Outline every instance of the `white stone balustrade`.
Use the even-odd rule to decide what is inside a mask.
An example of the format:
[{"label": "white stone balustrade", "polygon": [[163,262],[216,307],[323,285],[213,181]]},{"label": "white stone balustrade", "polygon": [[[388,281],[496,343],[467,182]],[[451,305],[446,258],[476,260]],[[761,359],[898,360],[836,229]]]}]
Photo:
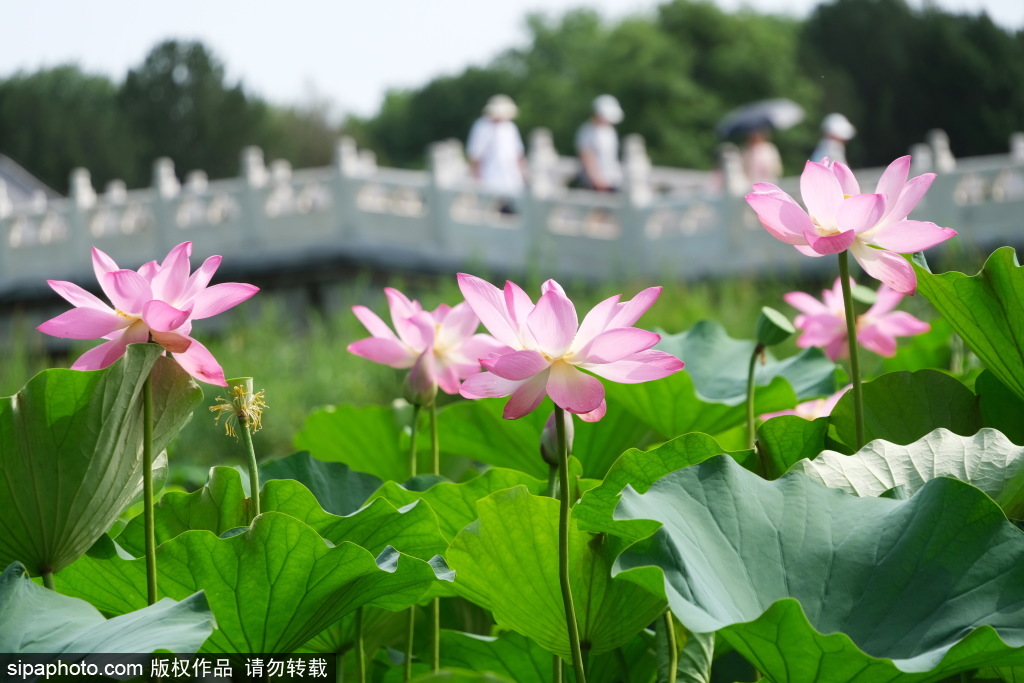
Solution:
[{"label": "white stone balustrade", "polygon": [[[639,136],[628,136],[623,143],[625,182],[622,192],[612,195],[567,188],[579,167],[575,158],[558,157],[548,131],[533,131],[529,147],[529,190],[516,200],[517,215],[499,213],[496,198],[481,192],[469,175],[461,143],[452,139],[431,146],[426,172],[378,167],[374,156],[347,138],[339,141],[330,167],[293,170],[286,160],[265,161],[261,149],[242,150],[240,177],[210,181],[202,171],[189,172],[182,186],[169,159],[155,160],[151,188],[128,190],[117,180],[97,194],[85,168],[72,172],[70,198],[48,201],[44,195],[13,209],[0,187],[0,296],[44,287],[47,278],[91,282],[90,244],[100,247],[127,268],[157,258],[180,241],[192,240],[198,257],[219,253],[237,269],[298,267],[308,258],[421,269],[479,268],[487,272],[532,272],[597,280],[609,277],[689,278],[740,273],[834,268],[830,259],[807,259],[770,237],[741,198],[748,187],[737,174],[735,149],[720,149],[720,170],[709,172],[653,167]],[[1024,134],[1014,135],[1006,155],[955,159],[945,133],[933,130],[925,144],[914,146],[914,173],[933,171],[939,175],[914,215],[957,229],[963,242],[979,250],[1018,240],[1024,214]],[[863,188],[872,188],[883,169],[857,170]],[[796,177],[779,183],[798,195]]]}]

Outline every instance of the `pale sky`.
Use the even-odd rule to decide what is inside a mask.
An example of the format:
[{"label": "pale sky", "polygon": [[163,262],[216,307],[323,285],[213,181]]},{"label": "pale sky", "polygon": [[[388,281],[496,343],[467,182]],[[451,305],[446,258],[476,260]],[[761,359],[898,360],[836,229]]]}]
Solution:
[{"label": "pale sky", "polygon": [[[178,0],[172,3],[131,0],[34,0],[6,3],[0,15],[3,27],[0,43],[0,79],[17,72],[75,62],[88,72],[106,74],[119,83],[130,68],[139,65],[155,43],[170,38],[202,41],[226,64],[231,81],[241,79],[247,90],[280,104],[308,102],[312,97],[333,101],[337,113],[352,112],[367,115],[377,110],[388,88],[420,86],[437,75],[453,74],[472,64],[483,65],[504,49],[525,43],[524,16],[534,10],[557,15],[573,7],[588,6],[611,18],[651,10],[660,3],[655,0],[311,0]],[[914,7],[929,1],[947,10],[977,13],[984,9],[995,22],[1011,30],[1024,29],[1024,0],[909,0]],[[758,11],[805,17],[816,4],[816,0],[714,0],[727,11],[748,5]]]}]

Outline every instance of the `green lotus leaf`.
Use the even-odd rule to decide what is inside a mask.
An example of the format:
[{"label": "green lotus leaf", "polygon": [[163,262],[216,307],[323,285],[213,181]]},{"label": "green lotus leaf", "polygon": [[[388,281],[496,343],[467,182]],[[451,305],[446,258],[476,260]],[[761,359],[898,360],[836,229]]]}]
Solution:
[{"label": "green lotus leaf", "polygon": [[[182,653],[195,653],[214,629],[213,617],[203,592],[197,592],[178,601],[165,598],[152,605],[108,620],[94,607],[84,600],[63,595],[42,587],[31,581],[25,568],[18,563],[12,563],[0,576],[0,653],[54,653],[55,660],[58,653],[151,653],[159,649]],[[0,654],[0,664],[5,658]]]},{"label": "green lotus leaf", "polygon": [[[553,655],[535,642],[513,631],[507,631],[495,637],[446,630],[442,630],[440,644],[442,669],[451,672],[468,671],[488,673],[509,681],[537,683],[551,683],[553,679]],[[615,651],[588,657],[587,683],[620,683],[625,680],[652,681],[656,673],[650,632],[644,632]],[[412,669],[414,674],[427,675],[429,664],[417,661]],[[385,683],[398,683],[401,679],[400,673],[393,669],[384,678]],[[563,663],[563,681],[575,681],[570,664]]]},{"label": "green lotus leaf", "polygon": [[775,479],[781,476],[800,460],[806,458],[813,458],[828,448],[830,443],[837,448],[845,446],[828,440],[829,418],[825,417],[811,420],[792,415],[783,415],[766,420],[757,430],[756,439],[757,449],[764,463],[764,476],[768,479]]},{"label": "green lotus leaf", "polygon": [[939,429],[906,446],[894,444],[881,440],[873,441],[851,456],[825,450],[813,460],[801,460],[792,468],[829,487],[841,489],[859,496],[878,496],[891,489],[902,485],[910,495],[921,489],[927,482],[939,477],[951,477],[968,483],[986,493],[1002,507],[1006,515],[1012,519],[1024,519],[1024,448],[1014,445],[1001,432],[991,429],[983,429],[971,437],[960,436],[944,429]]},{"label": "green lotus leaf", "polygon": [[626,487],[616,518],[658,520],[664,527],[622,554],[616,564],[617,576],[666,593],[673,612],[691,632],[716,632],[771,680],[792,682],[933,681],[980,666],[1010,666],[1024,664],[1024,537],[985,494],[962,482],[944,477],[931,481],[910,499],[861,498],[825,487],[801,473],[791,473],[775,481],[764,481],[723,455],[669,474],[642,495]]},{"label": "green lotus leaf", "polygon": [[[496,467],[516,469],[538,478],[547,478],[548,466],[542,459],[540,453],[541,432],[554,407],[547,400],[537,410],[517,420],[507,420],[501,416],[506,399],[459,402],[446,407],[439,413],[439,440],[443,452],[464,457]],[[649,432],[648,428],[631,417],[630,413],[610,406],[607,415],[600,422],[588,424],[585,428],[576,429],[572,452],[583,464],[583,475],[589,477],[601,477],[622,451],[643,441]]]},{"label": "green lotus leaf", "polygon": [[202,391],[173,360],[159,356],[164,349],[154,344],[129,345],[124,357],[106,369],[88,372],[58,369],[47,370],[37,375],[17,394],[0,401],[0,498],[0,567],[19,560],[33,575],[63,569],[101,537],[141,493],[143,424],[142,388],[147,377],[151,377],[154,397],[153,451],[159,454],[183,426],[202,397]]},{"label": "green lotus leaf", "polygon": [[410,490],[394,482],[386,482],[370,499],[384,498],[397,506],[406,506],[420,500],[425,501],[436,513],[442,534],[450,542],[460,530],[477,519],[477,502],[495,492],[517,486],[524,486],[532,493],[539,495],[547,490],[547,482],[513,469],[491,468],[479,476],[462,483],[444,482],[438,483],[423,491]]},{"label": "green lotus leaf", "polygon": [[970,348],[1007,388],[1024,401],[1024,271],[1020,268],[1015,251],[1009,247],[1002,247],[992,253],[978,274],[971,276],[957,272],[934,274],[914,262],[918,283],[918,291],[925,296]]},{"label": "green lotus leaf", "polygon": [[[193,530],[205,530],[220,535],[232,529],[248,526],[252,516],[250,503],[242,487],[239,471],[229,467],[212,467],[210,471],[208,482],[202,488],[190,493],[172,491],[163,495],[154,505],[154,524],[157,545],[167,541],[185,532]],[[130,520],[117,537],[117,544],[133,557],[141,557],[144,553],[144,517],[140,514]]]},{"label": "green lotus leaf", "polygon": [[1020,419],[1024,412],[1024,401],[1011,391],[989,370],[985,370],[975,380],[975,392],[978,398],[982,424],[999,430],[1014,443],[1024,445],[1024,420]]},{"label": "green lotus leaf", "polygon": [[473,670],[457,669],[443,669],[436,672],[425,673],[409,679],[414,683],[518,683],[514,680],[489,672],[478,672]]},{"label": "green lotus leaf", "polygon": [[[720,435],[745,423],[746,373],[755,342],[730,338],[718,323],[703,320],[686,333],[664,337],[655,348],[674,354],[687,364],[684,370],[658,381],[631,385],[607,384],[609,410],[625,410],[638,422],[647,426],[662,440],[693,432]],[[757,366],[755,398],[757,412],[761,413],[792,408],[797,401],[833,393],[835,365],[817,349],[808,349],[793,357]]]},{"label": "green lotus leaf", "polygon": [[[204,588],[218,626],[201,650],[212,652],[291,652],[363,604],[396,610],[415,604],[436,579],[451,580],[429,563],[387,548],[377,556],[352,543],[331,546],[310,526],[278,511],[261,514],[245,532],[222,539],[207,531],[187,531],[157,546],[159,588],[162,595],[178,599]],[[105,612],[119,615],[146,604],[145,558],[127,560],[119,556],[111,543],[77,560],[54,578],[60,592],[84,598]]]},{"label": "green lotus leaf", "polygon": [[[365,652],[375,652],[386,645],[400,642],[406,637],[408,624],[408,611],[396,612],[374,607],[363,607],[363,639]],[[303,652],[331,654],[344,654],[353,648],[356,636],[355,621],[355,613],[351,612],[304,644],[298,651]]]},{"label": "green lotus leaf", "polygon": [[291,480],[271,480],[263,487],[262,502],[266,510],[285,513],[308,524],[324,538],[337,545],[346,542],[354,543],[376,555],[389,546],[406,554],[425,561],[446,551],[448,544],[440,529],[436,514],[427,503],[415,501],[400,508],[383,499],[375,499],[359,510],[348,515],[338,516],[324,512],[313,495],[299,483]]},{"label": "green lotus leaf", "polygon": [[276,479],[293,479],[301,483],[314,494],[321,506],[325,511],[335,515],[347,515],[357,510],[364,504],[371,494],[379,488],[382,482],[375,476],[353,470],[341,463],[318,461],[307,452],[299,452],[284,458],[261,464],[259,470],[261,483]]},{"label": "green lotus leaf", "polygon": [[[492,612],[498,624],[531,638],[550,651],[565,656],[569,653],[564,610],[558,578],[558,500],[532,495],[523,485],[495,493],[477,502],[478,520],[458,533],[446,556],[457,577],[454,587],[460,594]],[[623,543],[614,537],[580,531],[574,521],[570,525],[570,576],[582,645],[594,654],[611,650],[629,641],[665,609],[664,599],[633,583],[611,578],[610,568]]]},{"label": "green lotus leaf", "polygon": [[[354,543],[376,555],[389,545],[404,553],[426,560],[443,552],[448,544],[439,529],[436,514],[426,505],[408,504],[401,511],[385,500],[374,501],[365,507],[346,516],[338,516],[325,512],[314,495],[299,482],[286,479],[266,481],[261,493],[262,510],[285,513],[308,524],[324,538],[337,545],[346,542]],[[192,493],[171,492],[163,496],[155,507],[154,516],[157,543],[163,543],[187,531],[204,530],[220,535],[232,529],[248,526],[251,514],[250,502],[245,496],[240,474],[235,468],[213,467],[207,485]],[[144,530],[142,515],[131,520],[117,539],[119,545],[134,556],[142,556],[144,549]]]},{"label": "green lotus leaf", "polygon": [[[715,649],[715,633],[696,634],[691,633],[672,615],[677,660],[675,678],[678,683],[710,683]],[[658,679],[666,681],[670,679],[671,661],[669,656],[671,651],[664,617],[656,623],[655,642],[658,672]],[[667,612],[666,616],[672,613]]]},{"label": "green lotus leaf", "polygon": [[353,470],[375,476],[382,480],[404,481],[410,474],[408,438],[403,432],[409,425],[397,411],[389,407],[370,406],[359,408],[347,405],[323,407],[308,416],[302,429],[295,437],[295,447],[309,452],[313,458],[321,461],[343,463]]},{"label": "green lotus leaf", "polygon": [[[630,450],[623,454],[611,468],[601,485],[586,492],[573,510],[573,514],[581,529],[589,531],[611,533],[630,541],[640,540],[654,533],[659,525],[653,521],[643,520],[615,521],[613,515],[623,488],[629,484],[639,491],[646,491],[653,483],[669,473],[726,452],[715,440],[705,434],[688,434],[676,438],[650,451]],[[753,451],[742,451],[731,455],[746,466],[757,468]]]},{"label": "green lotus leaf", "polygon": [[[982,424],[975,394],[960,381],[946,374],[933,370],[921,370],[916,372],[898,372],[886,374],[863,384],[865,442],[881,439],[901,444],[909,444],[935,429],[944,428],[961,435],[975,434]],[[856,447],[853,392],[848,391],[840,398],[829,418],[837,439],[852,447]]]},{"label": "green lotus leaf", "polygon": [[[712,321],[700,321],[685,333],[663,337],[656,348],[677,356],[687,364],[686,372],[692,377],[695,394],[704,401],[734,405],[740,405],[746,402],[748,364],[757,342],[751,340],[739,340],[731,338],[719,323]],[[781,377],[787,380],[799,401],[833,393],[835,365],[820,350],[812,348],[779,362],[766,355],[766,363],[757,367],[755,382],[757,386],[769,386],[774,378]],[[763,412],[782,408],[766,406],[758,409]]]}]

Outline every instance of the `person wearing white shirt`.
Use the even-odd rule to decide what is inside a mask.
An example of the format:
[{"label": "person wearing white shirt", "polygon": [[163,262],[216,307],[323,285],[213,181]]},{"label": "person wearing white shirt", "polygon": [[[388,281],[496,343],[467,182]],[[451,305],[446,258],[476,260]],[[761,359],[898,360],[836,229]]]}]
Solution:
[{"label": "person wearing white shirt", "polygon": [[825,157],[834,162],[846,163],[845,144],[855,136],[857,130],[844,115],[837,113],[831,113],[824,118],[822,124],[822,137],[810,158],[811,161],[821,162]]},{"label": "person wearing white shirt", "polygon": [[623,111],[617,99],[613,95],[603,94],[595,99],[592,106],[592,116],[579,129],[574,141],[581,166],[580,182],[584,187],[603,192],[613,192],[618,190],[622,183],[623,174],[619,156],[619,139],[614,126],[623,120]]},{"label": "person wearing white shirt", "polygon": [[525,188],[525,148],[518,128],[513,121],[519,111],[512,99],[506,95],[494,95],[483,109],[483,116],[472,125],[467,142],[467,153],[472,173],[483,191],[496,195],[499,199],[499,208],[502,213],[515,213],[513,201]]}]

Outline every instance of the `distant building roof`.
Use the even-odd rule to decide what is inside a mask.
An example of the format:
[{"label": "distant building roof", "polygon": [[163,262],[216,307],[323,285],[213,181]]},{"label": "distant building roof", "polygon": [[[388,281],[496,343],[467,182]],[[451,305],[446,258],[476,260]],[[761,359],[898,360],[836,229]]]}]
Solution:
[{"label": "distant building roof", "polygon": [[49,199],[62,198],[60,194],[38,179],[16,162],[7,156],[0,154],[0,181],[6,190],[7,197],[12,207],[29,204],[35,195],[42,193]]}]

